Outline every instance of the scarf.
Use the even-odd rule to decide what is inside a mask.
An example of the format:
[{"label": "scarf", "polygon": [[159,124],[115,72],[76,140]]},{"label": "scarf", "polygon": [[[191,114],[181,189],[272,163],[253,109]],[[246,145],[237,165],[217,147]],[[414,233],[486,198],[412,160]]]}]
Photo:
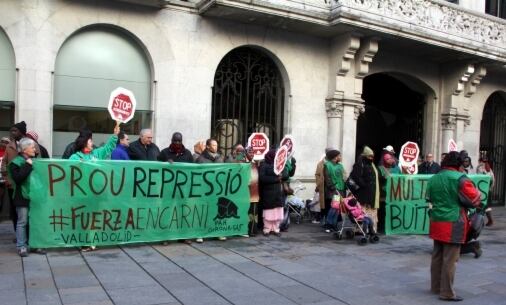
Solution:
[{"label": "scarf", "polygon": [[336,188],[336,189],[340,191],[345,189],[345,187],[343,175],[344,169],[341,163],[334,163],[330,161],[326,161],[324,165],[330,177],[332,183]]},{"label": "scarf", "polygon": [[85,147],[85,148],[82,149],[82,152],[85,154],[90,154],[92,150],[89,149]]},{"label": "scarf", "polygon": [[371,163],[373,170],[375,173],[375,195],[373,207],[374,209],[378,209],[379,208],[380,194],[379,185],[378,172],[376,166],[375,167],[374,163]]},{"label": "scarf", "polygon": [[185,150],[186,150],[183,144],[173,144],[173,143],[169,145],[169,151],[176,154],[176,156],[180,156],[184,154]]}]

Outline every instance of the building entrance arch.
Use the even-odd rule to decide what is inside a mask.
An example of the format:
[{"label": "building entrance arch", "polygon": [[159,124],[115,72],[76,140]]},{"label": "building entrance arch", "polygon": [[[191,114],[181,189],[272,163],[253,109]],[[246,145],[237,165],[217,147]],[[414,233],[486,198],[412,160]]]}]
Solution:
[{"label": "building entrance arch", "polygon": [[356,151],[359,155],[366,144],[375,151],[378,159],[382,149],[388,145],[392,145],[397,153],[402,145],[408,141],[417,142],[423,153],[427,149],[434,149],[426,145],[428,141],[424,131],[426,125],[427,101],[433,93],[432,89],[420,80],[408,75],[397,73],[375,73],[364,78],[363,83],[362,99],[364,100],[365,111],[359,116],[357,124],[357,132]]},{"label": "building entrance arch", "polygon": [[506,92],[495,92],[488,98],[483,111],[480,133],[480,157],[487,157],[491,162],[495,178],[495,182],[490,194],[491,198],[491,203],[495,205],[504,205],[506,197]]}]

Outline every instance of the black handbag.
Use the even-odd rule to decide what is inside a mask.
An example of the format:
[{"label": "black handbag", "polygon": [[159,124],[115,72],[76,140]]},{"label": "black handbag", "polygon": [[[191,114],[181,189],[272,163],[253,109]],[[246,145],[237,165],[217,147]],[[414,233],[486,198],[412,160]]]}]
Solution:
[{"label": "black handbag", "polygon": [[349,176],[345,183],[347,187],[350,191],[354,193],[360,189],[360,186],[350,177]]}]

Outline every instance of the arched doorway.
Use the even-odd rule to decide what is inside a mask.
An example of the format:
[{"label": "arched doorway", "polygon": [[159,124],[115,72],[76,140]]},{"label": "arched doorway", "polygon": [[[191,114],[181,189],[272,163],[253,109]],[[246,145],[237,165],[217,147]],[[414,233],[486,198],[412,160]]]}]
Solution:
[{"label": "arched doorway", "polygon": [[103,25],[94,25],[79,30],[67,39],[61,47],[56,58],[54,78],[53,139],[53,156],[60,156],[68,143],[74,140],[80,128],[87,127],[93,131],[96,144],[105,141],[112,132],[114,125],[107,110],[107,105],[111,92],[118,87],[123,87],[133,92],[137,102],[136,111],[133,119],[126,124],[122,124],[121,129],[129,134],[138,134],[141,128],[150,128],[152,119],[151,94],[152,75],[150,61],[148,55],[137,39],[124,29]]},{"label": "arched doorway", "polygon": [[254,132],[265,132],[272,143],[279,143],[283,132],[284,92],[283,81],[279,69],[271,58],[261,50],[250,47],[239,47],[228,53],[221,61],[215,73],[212,95],[212,115],[211,128],[212,136],[218,140],[221,152],[225,155],[229,154],[233,145],[237,143],[246,144],[249,135]]},{"label": "arched doorway", "polygon": [[417,142],[423,152],[424,133],[424,118],[426,95],[422,92],[416,91],[405,83],[415,83],[415,80],[405,76],[407,80],[402,82],[403,76],[384,73],[378,73],[367,76],[363,82],[363,92],[362,97],[365,102],[365,112],[359,116],[357,124],[357,154],[360,154],[364,145],[371,147],[376,153],[376,157],[379,158],[380,153],[385,146],[392,145],[397,153],[402,145],[407,141],[413,141]]},{"label": "arched doorway", "polygon": [[16,82],[15,81],[16,77],[15,60],[14,51],[10,41],[5,32],[0,27],[0,136],[8,136],[10,127],[14,124],[15,91]]},{"label": "arched doorway", "polygon": [[487,156],[491,162],[495,177],[495,185],[491,193],[491,200],[492,204],[501,205],[505,205],[506,193],[506,92],[494,92],[488,99],[485,105],[481,122],[480,145],[480,156]]}]

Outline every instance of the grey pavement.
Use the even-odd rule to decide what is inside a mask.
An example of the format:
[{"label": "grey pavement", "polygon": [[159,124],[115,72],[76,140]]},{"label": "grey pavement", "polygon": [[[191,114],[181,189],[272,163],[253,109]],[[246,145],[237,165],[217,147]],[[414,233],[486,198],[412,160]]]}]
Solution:
[{"label": "grey pavement", "polygon": [[[135,245],[101,248],[93,252],[82,253],[74,249],[50,250],[47,255],[32,254],[23,260],[16,254],[11,223],[0,223],[0,304],[125,304],[196,304],[210,305],[219,304],[304,304],[325,305],[358,304],[444,304],[429,292],[430,277],[429,270],[432,241],[426,236],[381,236],[380,243],[360,246],[353,240],[337,240],[330,234],[324,233],[318,225],[307,223],[291,225],[290,230],[281,237],[232,238],[224,242],[215,240],[191,245],[174,242],[166,246],[157,244]],[[484,253],[478,260],[471,255],[462,256],[458,264],[455,285],[458,294],[466,299],[459,304],[506,304],[506,208],[494,208],[495,226],[484,230],[481,237]]]}]

